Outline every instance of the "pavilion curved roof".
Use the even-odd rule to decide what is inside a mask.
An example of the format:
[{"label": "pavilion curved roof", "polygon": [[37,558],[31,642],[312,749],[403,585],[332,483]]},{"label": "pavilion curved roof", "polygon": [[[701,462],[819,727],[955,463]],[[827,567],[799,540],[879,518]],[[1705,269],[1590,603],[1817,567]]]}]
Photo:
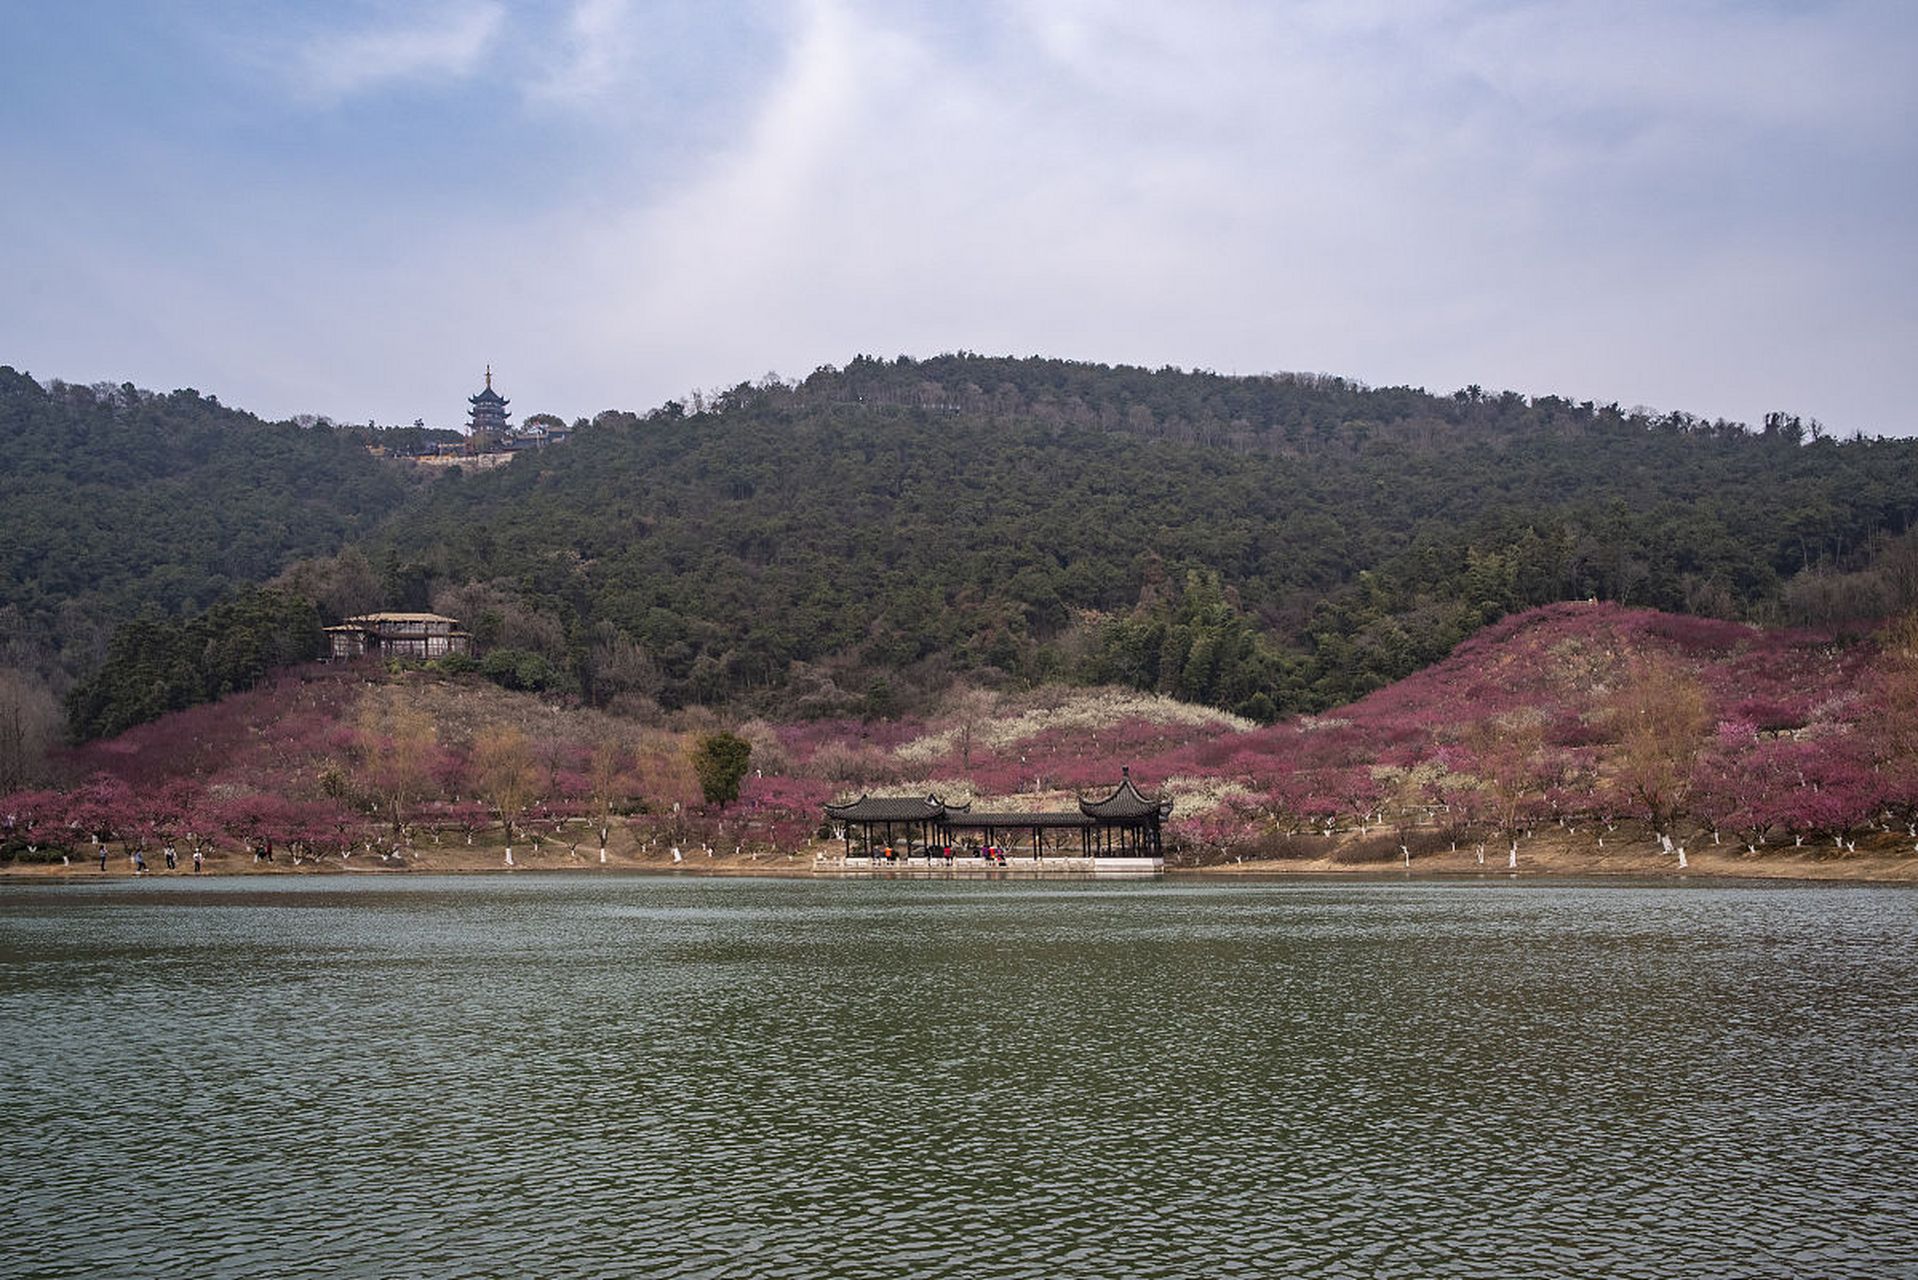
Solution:
[{"label": "pavilion curved roof", "polygon": [[966,812],[971,804],[947,804],[934,795],[919,797],[873,797],[863,793],[857,800],[842,804],[827,803],[824,807],[828,816],[834,820],[860,822],[903,822],[940,821],[950,812]]},{"label": "pavilion curved roof", "polygon": [[1090,801],[1082,797],[1079,801],[1080,811],[1088,816],[1109,820],[1144,819],[1155,815],[1161,818],[1169,816],[1173,803],[1171,799],[1163,796],[1149,797],[1139,791],[1130,778],[1128,769],[1124,778],[1111,794],[1100,800]]}]

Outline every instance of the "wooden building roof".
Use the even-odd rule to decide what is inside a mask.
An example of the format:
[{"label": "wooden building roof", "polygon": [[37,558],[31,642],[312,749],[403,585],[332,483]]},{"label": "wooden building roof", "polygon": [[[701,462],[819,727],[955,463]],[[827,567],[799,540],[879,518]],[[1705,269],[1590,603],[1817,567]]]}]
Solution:
[{"label": "wooden building roof", "polygon": [[947,804],[934,795],[918,797],[873,797],[864,793],[855,801],[823,806],[828,817],[835,821],[866,824],[928,822],[964,829],[1003,828],[1081,828],[1107,823],[1139,823],[1168,817],[1173,807],[1170,798],[1147,796],[1138,790],[1127,771],[1122,781],[1109,795],[1097,800],[1079,799],[1077,811],[971,811],[971,804]]},{"label": "wooden building roof", "polygon": [[380,611],[351,617],[347,620],[347,624],[360,624],[392,622],[442,622],[458,626],[458,619],[427,612]]},{"label": "wooden building roof", "polygon": [[963,813],[970,805],[949,805],[932,795],[921,797],[873,797],[863,794],[858,800],[838,805],[829,803],[824,806],[827,815],[834,820],[865,823],[884,822],[940,822],[953,813]]}]

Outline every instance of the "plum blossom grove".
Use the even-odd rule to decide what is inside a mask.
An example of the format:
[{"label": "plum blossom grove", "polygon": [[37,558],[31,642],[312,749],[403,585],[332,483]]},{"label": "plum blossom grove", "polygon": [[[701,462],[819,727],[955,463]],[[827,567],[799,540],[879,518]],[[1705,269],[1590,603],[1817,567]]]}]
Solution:
[{"label": "plum blossom grove", "polygon": [[1263,727],[1214,711],[1138,694],[1050,688],[1017,695],[962,694],[946,717],[735,726],[753,748],[737,801],[708,804],[691,762],[703,712],[648,725],[422,676],[370,683],[362,675],[309,668],[68,753],[69,786],[0,796],[0,847],[12,859],[158,865],[205,852],[272,864],[430,865],[437,853],[484,847],[519,865],[593,863],[686,850],[796,857],[822,839],[821,804],[866,792],[984,799],[988,806],[1056,808],[1115,782],[1122,767],[1175,797],[1174,855],[1190,863],[1278,857],[1414,863],[1435,852],[1474,851],[1480,861],[1514,866],[1543,831],[1603,851],[1653,848],[1680,865],[1704,848],[1749,857],[1789,848],[1842,857],[1860,846],[1918,848],[1918,627],[1897,623],[1877,637],[1778,631],[1607,605],[1560,604],[1516,615],[1478,634],[1441,663],[1330,714]]},{"label": "plum blossom grove", "polygon": [[518,840],[521,857],[584,860],[583,845],[603,845],[613,826],[637,844],[719,831],[727,817],[704,810],[687,756],[686,735],[626,732],[595,722],[596,736],[556,735],[533,740],[514,726],[482,724],[460,737],[428,711],[377,695],[359,675],[306,668],[215,704],[197,706],[71,753],[69,764],[84,780],[66,790],[40,789],[0,797],[0,842],[12,857],[38,861],[86,859],[155,866],[217,849],[262,864],[406,865],[431,858],[432,852]]},{"label": "plum blossom grove", "polygon": [[1111,784],[1123,762],[1176,796],[1175,830],[1190,861],[1256,857],[1415,858],[1433,851],[1475,847],[1509,865],[1544,827],[1601,850],[1650,845],[1683,862],[1688,844],[1759,853],[1772,846],[1855,851],[1859,838],[1895,830],[1918,847],[1918,734],[1900,709],[1918,707],[1918,665],[1891,640],[1783,631],[1604,605],[1563,604],[1530,611],[1490,628],[1432,668],[1328,715],[1257,729],[1200,712],[1196,719],[1157,714],[1147,706],[1102,716],[1079,701],[1060,706],[1017,739],[973,737],[969,763],[937,726],[818,724],[780,730],[792,771],[836,782],[840,794],[879,788],[967,796],[1055,795]]},{"label": "plum blossom grove", "polygon": [[[1390,847],[1410,861],[1420,850],[1490,844],[1509,859],[1542,826],[1590,839],[1595,849],[1630,838],[1656,845],[1683,862],[1685,844],[1735,845],[1753,855],[1774,844],[1854,850],[1860,836],[1897,829],[1915,845],[1914,743],[1902,740],[1918,679],[1891,646],[1805,633],[1769,633],[1727,623],[1597,606],[1562,605],[1514,617],[1463,646],[1449,660],[1315,723],[1297,723],[1202,745],[1165,762],[1169,774],[1196,767],[1241,778],[1249,794],[1236,805],[1264,827],[1254,846],[1297,853],[1303,833],[1387,826],[1394,834]],[[1354,783],[1354,772],[1373,776],[1376,804]]]}]

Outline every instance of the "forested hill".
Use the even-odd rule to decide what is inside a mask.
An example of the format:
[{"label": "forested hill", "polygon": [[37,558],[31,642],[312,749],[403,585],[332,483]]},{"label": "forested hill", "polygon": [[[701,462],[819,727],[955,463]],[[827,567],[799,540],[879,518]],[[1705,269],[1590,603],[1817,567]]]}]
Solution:
[{"label": "forested hill", "polygon": [[265,422],[190,390],[161,394],[124,386],[81,387],[53,381],[44,387],[10,367],[0,367],[0,658],[0,667],[20,667],[56,679],[78,675],[98,661],[110,628],[148,611],[173,616],[207,607],[234,586],[263,581],[299,557],[328,553],[367,531],[401,502],[407,489],[400,473],[370,457],[362,442],[331,426]]},{"label": "forested hill", "polygon": [[1261,716],[1340,703],[1433,661],[1483,623],[1523,605],[1590,597],[1721,616],[1869,614],[1902,605],[1900,577],[1871,567],[1912,553],[1906,532],[1918,507],[1918,444],[1905,440],[1834,440],[1814,425],[1778,415],[1760,429],[1549,398],[1376,389],[1318,376],[1242,377],[958,355],[923,361],[861,359],[789,386],[770,379],[645,415],[603,414],[566,445],[439,485],[368,545],[399,605],[453,604],[485,635],[512,638],[518,611],[547,620],[516,629],[594,697],[633,687],[670,701],[777,700],[785,711],[888,710],[959,669],[1008,678],[1116,680]]}]

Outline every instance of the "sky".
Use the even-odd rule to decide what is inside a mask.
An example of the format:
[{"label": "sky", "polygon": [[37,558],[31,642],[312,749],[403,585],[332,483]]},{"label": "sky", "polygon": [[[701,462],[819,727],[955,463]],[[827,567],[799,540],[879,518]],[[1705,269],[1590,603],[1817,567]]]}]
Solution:
[{"label": "sky", "polygon": [[1469,384],[1756,422],[1773,409],[1817,418],[1838,434],[1918,435],[1918,11],[1904,0],[971,0],[967,3],[846,0],[300,0],[13,0],[0,49],[0,361],[45,379],[195,388],[266,416],[457,426],[489,363],[514,412],[578,417],[872,356],[969,351],[1240,372],[1313,371],[1446,393]]}]

